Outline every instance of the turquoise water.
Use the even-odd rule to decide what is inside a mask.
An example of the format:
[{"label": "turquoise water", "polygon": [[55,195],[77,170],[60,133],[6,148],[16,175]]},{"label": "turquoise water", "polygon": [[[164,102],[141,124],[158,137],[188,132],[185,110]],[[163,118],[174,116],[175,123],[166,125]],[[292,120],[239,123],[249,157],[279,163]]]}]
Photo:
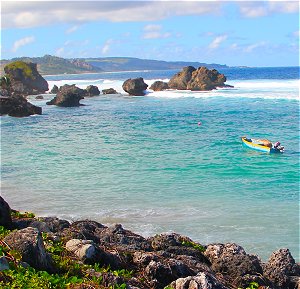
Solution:
[{"label": "turquoise water", "polygon": [[[2,159],[1,194],[16,209],[33,211],[40,215],[55,215],[72,220],[90,218],[105,224],[122,223],[124,227],[146,236],[173,231],[186,235],[204,244],[212,242],[235,242],[243,246],[248,253],[256,253],[265,260],[277,248],[288,247],[294,256],[299,261],[299,117],[298,80],[233,79],[236,89],[225,89],[207,93],[171,92],[151,93],[144,97],[112,96],[101,96],[82,100],[85,106],[77,108],[61,108],[45,105],[49,94],[44,101],[31,100],[43,108],[43,115],[19,119],[5,116],[1,118],[1,155]],[[269,155],[244,148],[239,140],[242,135],[279,141],[287,148],[283,155]],[[78,85],[107,83],[111,87],[120,88],[121,79],[117,76],[112,79],[98,79],[99,75],[90,80],[88,75],[76,80]],[[61,79],[50,78],[51,84],[72,81],[61,75]],[[257,84],[255,88],[251,87],[253,83]],[[151,75],[148,80],[156,78]]]}]

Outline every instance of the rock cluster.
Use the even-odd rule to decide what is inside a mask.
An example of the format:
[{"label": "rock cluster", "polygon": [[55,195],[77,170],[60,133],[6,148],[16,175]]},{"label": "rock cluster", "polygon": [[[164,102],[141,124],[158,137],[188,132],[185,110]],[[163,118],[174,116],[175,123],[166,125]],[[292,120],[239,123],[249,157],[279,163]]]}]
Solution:
[{"label": "rock cluster", "polygon": [[[24,262],[37,269],[52,272],[56,270],[50,254],[46,252],[41,235],[44,231],[54,240],[63,242],[66,250],[77,260],[88,264],[98,263],[103,266],[110,266],[113,270],[120,269],[125,269],[134,271],[134,276],[125,280],[108,272],[104,274],[93,270],[87,270],[86,274],[90,276],[101,277],[106,287],[113,287],[117,284],[126,283],[126,288],[165,288],[184,289],[188,288],[203,289],[210,288],[214,289],[245,288],[254,281],[264,288],[275,289],[294,289],[300,277],[300,266],[295,262],[288,249],[281,249],[274,252],[266,264],[256,256],[247,254],[242,247],[234,243],[202,245],[193,241],[188,237],[177,234],[162,234],[147,238],[143,237],[125,229],[119,224],[108,227],[94,221],[84,220],[71,223],[67,221],[52,217],[45,218],[10,219],[10,209],[7,203],[0,197],[0,225],[12,227],[16,229],[4,238],[4,242],[20,253]],[[2,259],[3,266],[7,269],[7,264]]]}]

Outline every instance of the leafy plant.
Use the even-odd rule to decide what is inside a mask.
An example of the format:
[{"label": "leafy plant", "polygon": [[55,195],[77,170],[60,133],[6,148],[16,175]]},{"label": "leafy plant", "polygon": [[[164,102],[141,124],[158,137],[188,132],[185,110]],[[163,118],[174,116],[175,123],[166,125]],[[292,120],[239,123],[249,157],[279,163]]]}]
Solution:
[{"label": "leafy plant", "polygon": [[14,210],[12,210],[11,215],[12,218],[34,218],[35,216],[35,214],[31,212],[26,212],[22,213],[18,211]]},{"label": "leafy plant", "polygon": [[200,252],[204,252],[205,250],[205,248],[201,245],[197,243],[185,240],[180,243],[184,246],[189,247],[191,247],[200,251]]},{"label": "leafy plant", "polygon": [[[252,282],[245,288],[244,289],[257,289],[261,286],[256,282]],[[239,289],[243,289],[244,288],[237,288]]]}]

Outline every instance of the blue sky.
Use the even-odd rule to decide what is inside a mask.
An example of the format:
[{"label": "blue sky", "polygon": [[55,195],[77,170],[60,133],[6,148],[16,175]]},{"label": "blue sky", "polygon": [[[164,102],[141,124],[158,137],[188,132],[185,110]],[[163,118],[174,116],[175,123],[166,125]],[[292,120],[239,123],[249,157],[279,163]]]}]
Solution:
[{"label": "blue sky", "polygon": [[194,61],[224,64],[231,66],[299,66],[299,2],[293,1],[159,1],[1,1],[1,59],[7,59],[24,56],[41,56],[48,54],[68,58],[122,56],[173,61]]}]

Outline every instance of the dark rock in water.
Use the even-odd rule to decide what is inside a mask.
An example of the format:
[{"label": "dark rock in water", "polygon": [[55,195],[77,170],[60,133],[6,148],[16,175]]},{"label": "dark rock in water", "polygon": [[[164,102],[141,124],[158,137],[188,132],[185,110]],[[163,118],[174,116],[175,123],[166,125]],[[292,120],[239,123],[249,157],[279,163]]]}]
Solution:
[{"label": "dark rock in water", "polygon": [[85,91],[85,96],[92,97],[92,96],[96,96],[100,95],[100,92],[97,86],[91,85],[90,85],[85,89],[86,93]]},{"label": "dark rock in water", "polygon": [[184,67],[181,72],[179,72],[172,77],[168,83],[169,88],[181,90],[186,90],[187,88],[187,86],[192,77],[192,73],[196,70],[193,66],[186,66],[188,67]]},{"label": "dark rock in water", "polygon": [[111,88],[107,89],[103,89],[102,92],[102,93],[106,95],[107,94],[117,94],[118,93],[115,89]]},{"label": "dark rock in water", "polygon": [[273,252],[268,261],[264,266],[264,277],[268,278],[277,288],[297,288],[296,283],[292,277],[293,276],[298,276],[297,281],[299,283],[300,269],[300,265],[296,263],[289,250],[287,249],[280,249],[274,252]]},{"label": "dark rock in water", "polygon": [[44,93],[49,90],[47,81],[41,76],[37,70],[37,64],[33,63],[28,63],[21,61],[16,61],[6,65],[4,68],[6,74],[10,81],[11,91],[25,96],[28,95],[32,95],[37,94]]},{"label": "dark rock in water", "polygon": [[60,87],[58,92],[56,96],[50,101],[45,104],[50,105],[55,105],[65,107],[76,107],[81,105],[79,101],[84,98],[85,92],[85,90],[79,88],[74,85],[69,85],[65,85]]},{"label": "dark rock in water", "polygon": [[59,90],[58,86],[56,85],[54,85],[50,92],[52,94],[57,94]]},{"label": "dark rock in water", "polygon": [[168,89],[169,87],[168,83],[161,81],[155,81],[150,87],[151,90],[156,91],[160,91]]},{"label": "dark rock in water", "polygon": [[53,261],[50,255],[46,252],[43,241],[41,233],[37,229],[30,227],[24,229],[12,232],[3,239],[7,244],[9,246],[13,249],[20,253],[22,257],[22,261],[27,262],[31,266],[39,270],[44,270],[50,272],[54,272],[55,270]]},{"label": "dark rock in water", "polygon": [[0,97],[0,115],[3,115],[8,114],[9,116],[20,117],[25,117],[36,114],[42,115],[42,108],[34,105],[28,102],[26,99],[19,95],[14,95],[16,96],[6,97]]},{"label": "dark rock in water", "polygon": [[0,226],[2,226],[9,229],[12,227],[11,211],[10,207],[6,201],[0,196]]},{"label": "dark rock in water", "polygon": [[131,79],[127,79],[123,84],[122,86],[123,90],[131,95],[138,96],[144,96],[145,94],[145,90],[146,90],[148,86],[144,81],[144,79],[140,77],[140,78]]},{"label": "dark rock in water", "polygon": [[214,89],[218,87],[231,87],[233,86],[225,85],[226,79],[225,75],[220,73],[214,69],[210,70],[205,67],[200,67],[197,69],[191,66],[185,67],[182,71],[173,76],[170,80],[168,84],[170,88],[175,89],[183,90],[202,91],[206,91]]},{"label": "dark rock in water", "polygon": [[39,95],[35,97],[35,99],[40,100],[44,99],[45,98],[41,95]]}]

